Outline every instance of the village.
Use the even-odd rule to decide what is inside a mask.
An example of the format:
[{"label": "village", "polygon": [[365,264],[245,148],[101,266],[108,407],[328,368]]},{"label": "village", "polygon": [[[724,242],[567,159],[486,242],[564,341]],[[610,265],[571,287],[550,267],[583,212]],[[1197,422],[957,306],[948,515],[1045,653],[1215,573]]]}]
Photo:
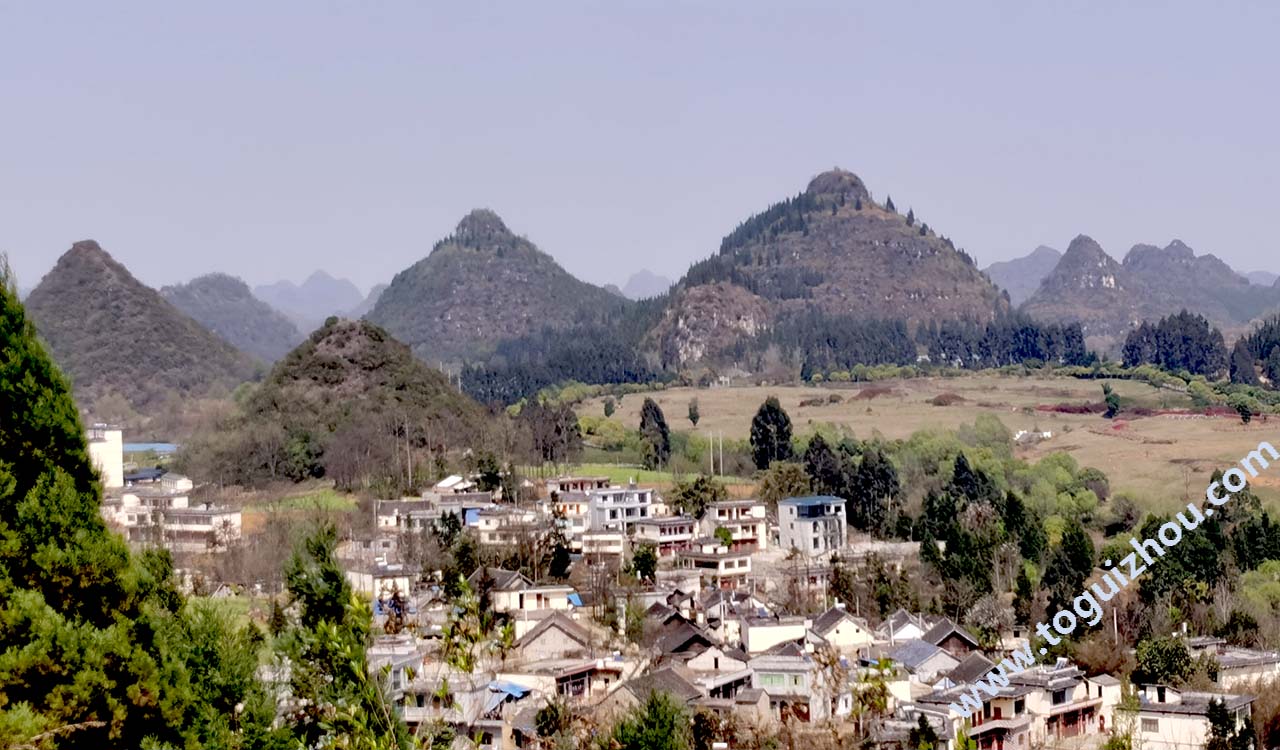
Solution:
[{"label": "village", "polygon": [[[845,499],[831,496],[789,497],[778,502],[776,512],[758,498],[715,500],[698,519],[670,508],[656,488],[594,476],[563,476],[525,484],[537,501],[518,505],[495,491],[481,491],[473,478],[453,474],[417,496],[375,502],[372,530],[340,539],[336,551],[347,580],[373,611],[375,636],[368,662],[410,730],[443,725],[483,749],[504,750],[543,747],[537,717],[551,704],[603,726],[662,692],[689,709],[760,734],[832,739],[839,747],[858,739],[883,747],[918,748],[924,739],[940,750],[1052,747],[1099,748],[1118,732],[1153,750],[1199,750],[1210,736],[1213,707],[1224,708],[1237,727],[1248,726],[1254,698],[1240,689],[1280,675],[1280,654],[1235,646],[1217,637],[1185,637],[1191,655],[1211,655],[1218,666],[1212,692],[1157,684],[1127,685],[1115,674],[1089,674],[1064,657],[1051,658],[979,696],[971,686],[1012,653],[1026,648],[1028,633],[1016,627],[987,642],[947,617],[899,608],[886,616],[852,609],[832,593],[831,579],[838,566],[861,574],[869,563],[899,571],[919,563],[920,543],[874,541],[847,528]],[[241,510],[190,503],[191,480],[160,468],[124,470],[121,430],[98,424],[89,429],[90,454],[102,474],[105,491],[102,514],[132,545],[215,555],[242,541]],[[485,564],[457,572],[462,581],[422,565],[413,550],[424,538],[468,539],[480,553],[563,547],[568,557],[539,578]],[[981,697],[981,711],[956,711],[963,694]],[[265,674],[268,683],[284,687],[288,675]],[[232,586],[219,586],[213,595],[239,596]]]}]

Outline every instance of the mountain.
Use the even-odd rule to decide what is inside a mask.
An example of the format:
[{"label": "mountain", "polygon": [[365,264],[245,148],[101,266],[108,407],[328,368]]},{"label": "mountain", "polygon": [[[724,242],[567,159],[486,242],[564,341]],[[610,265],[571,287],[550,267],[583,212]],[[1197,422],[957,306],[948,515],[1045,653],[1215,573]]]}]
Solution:
[{"label": "mountain", "polygon": [[1091,344],[1106,349],[1118,346],[1131,327],[1141,320],[1154,320],[1185,310],[1205,316],[1229,337],[1246,329],[1251,321],[1280,306],[1280,290],[1253,284],[1212,254],[1199,255],[1182,241],[1174,240],[1164,247],[1145,244],[1134,245],[1119,264],[1091,239],[1078,237],[1034,295],[1021,307],[1024,312],[1045,320],[1082,322]]},{"label": "mountain", "polygon": [[91,239],[73,244],[27,298],[26,307],[59,366],[70,377],[81,406],[92,410],[96,402],[109,394],[124,398],[132,408],[146,412],[172,396],[197,397],[220,391],[228,391],[254,375],[257,366],[251,358],[202,327],[152,289],[142,284]]},{"label": "mountain", "polygon": [[199,477],[218,476],[229,482],[252,485],[284,478],[328,477],[345,489],[379,487],[383,491],[409,491],[412,480],[404,465],[406,456],[422,471],[447,450],[481,445],[491,419],[487,411],[453,386],[448,376],[415,358],[408,347],[368,321],[331,318],[274,366],[263,382],[249,393],[218,435],[190,449],[192,472]]},{"label": "mountain", "polygon": [[1267,271],[1253,271],[1245,274],[1245,276],[1251,283],[1262,286],[1274,286],[1280,278],[1280,275]]},{"label": "mountain", "polygon": [[292,321],[253,295],[249,287],[240,279],[225,274],[213,273],[194,279],[188,283],[163,287],[159,292],[177,308],[238,349],[268,363],[278,360],[302,340],[302,335]]},{"label": "mountain", "polygon": [[345,279],[336,279],[321,269],[311,274],[300,286],[288,280],[253,287],[255,296],[291,318],[301,331],[310,331],[316,328],[327,318],[334,315],[340,315],[361,305],[365,297],[353,283]]},{"label": "mountain", "polygon": [[947,319],[988,321],[1010,308],[998,289],[975,267],[972,258],[913,217],[900,215],[889,201],[877,204],[860,178],[848,171],[837,169],[815,176],[803,192],[747,219],[723,240],[718,254],[693,266],[673,289],[666,311],[647,339],[660,350],[665,365],[680,367],[714,353],[740,349],[740,343],[790,316],[811,313],[865,319],[902,319],[910,324]]},{"label": "mountain", "polygon": [[344,317],[355,319],[362,318],[372,310],[377,301],[388,286],[387,284],[378,284],[373,287],[369,293],[361,302],[361,303],[347,312]]},{"label": "mountain", "polygon": [[1078,235],[1070,244],[1051,272],[1044,278],[1036,292],[1023,304],[1022,310],[1041,320],[1080,322],[1087,340],[1109,342],[1125,335],[1129,328],[1142,318],[1137,306],[1140,292],[1127,269],[1106,253],[1096,241],[1086,235]]},{"label": "mountain", "polygon": [[1029,254],[1012,260],[992,263],[984,271],[995,284],[1008,292],[1011,304],[1015,306],[1019,305],[1031,296],[1038,288],[1041,282],[1056,266],[1062,255],[1057,249],[1041,245]]},{"label": "mountain", "polygon": [[499,342],[548,329],[560,330],[602,319],[630,304],[601,288],[576,279],[527,239],[514,235],[493,211],[478,209],[463,217],[453,234],[438,242],[428,256],[396,275],[367,317],[413,348],[414,353],[429,363],[475,361],[490,356]]},{"label": "mountain", "polygon": [[656,297],[668,291],[672,284],[671,280],[663,276],[654,273],[646,269],[642,269],[630,276],[621,290],[622,295],[633,300],[638,300]]}]

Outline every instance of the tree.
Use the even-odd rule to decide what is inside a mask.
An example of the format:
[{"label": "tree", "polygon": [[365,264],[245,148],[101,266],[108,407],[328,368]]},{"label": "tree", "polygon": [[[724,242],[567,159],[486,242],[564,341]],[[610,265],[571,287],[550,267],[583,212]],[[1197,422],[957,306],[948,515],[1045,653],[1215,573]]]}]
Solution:
[{"label": "tree", "polygon": [[1143,640],[1138,644],[1136,652],[1137,665],[1136,676],[1145,682],[1172,685],[1179,685],[1191,676],[1194,670],[1194,663],[1183,640],[1175,636],[1168,636]]},{"label": "tree", "polygon": [[726,547],[731,547],[733,544],[733,538],[732,533],[727,527],[721,526],[715,529],[714,534],[714,538],[722,545]]},{"label": "tree", "polygon": [[892,200],[891,196],[886,196],[885,209],[890,212],[896,212],[896,208]]},{"label": "tree", "polygon": [[353,746],[381,749],[409,750],[413,741],[386,694],[384,685],[370,673],[366,650],[370,637],[371,612],[367,604],[357,597],[335,559],[336,531],[332,525],[324,525],[300,544],[287,568],[286,579],[290,597],[300,613],[297,623],[285,633],[283,650],[290,663],[290,691],[301,707],[289,717],[288,726],[300,743],[308,747],[325,746],[340,738]]},{"label": "tree", "polygon": [[1113,390],[1110,384],[1103,383],[1102,388],[1106,410],[1103,416],[1108,419],[1114,418],[1118,413],[1120,409],[1120,401],[1119,397]]},{"label": "tree", "polygon": [[849,494],[846,512],[848,522],[855,528],[865,531],[886,531],[895,519],[890,518],[889,508],[891,501],[897,498],[901,490],[900,482],[895,467],[878,445],[871,445],[866,448],[849,484]]},{"label": "tree", "polygon": [[814,491],[822,494],[843,495],[847,484],[847,477],[844,464],[820,434],[815,434],[810,440],[803,457],[804,467]]},{"label": "tree", "polygon": [[603,413],[606,418],[610,417],[615,413],[616,405],[614,398],[610,396],[605,398],[603,404]]},{"label": "tree", "polygon": [[1062,609],[1070,609],[1072,601],[1082,588],[1093,568],[1095,552],[1091,539],[1077,519],[1071,519],[1063,531],[1060,543],[1052,552],[1045,570],[1042,585],[1049,593],[1049,612],[1056,612]]},{"label": "tree", "polygon": [[906,217],[906,222],[908,226],[913,226],[915,221],[914,209],[910,208]]},{"label": "tree", "polygon": [[612,731],[610,746],[619,750],[691,750],[691,719],[687,710],[666,692],[652,691],[644,703],[636,707],[619,721]]},{"label": "tree", "polygon": [[750,440],[754,462],[757,469],[762,470],[767,469],[774,461],[788,461],[792,456],[792,425],[789,417],[775,396],[769,396],[758,410],[751,423]]},{"label": "tree", "polygon": [[702,519],[710,505],[728,498],[727,490],[721,483],[712,477],[705,475],[699,475],[689,482],[677,482],[670,496],[671,504],[679,511],[696,519]]},{"label": "tree", "polygon": [[641,408],[640,434],[643,445],[643,461],[645,468],[656,469],[665,466],[669,459],[671,451],[669,429],[662,411],[658,404],[650,398],[646,398]]},{"label": "tree", "polygon": [[1262,385],[1256,370],[1254,357],[1245,338],[1241,337],[1235,343],[1232,350],[1229,375],[1232,383],[1256,386]]},{"label": "tree", "polygon": [[559,734],[566,732],[571,728],[572,720],[572,714],[568,706],[559,699],[553,699],[535,713],[534,722],[535,730],[540,738],[548,740]]},{"label": "tree", "polygon": [[572,407],[567,404],[549,404],[535,399],[520,411],[520,421],[530,435],[535,458],[541,462],[547,462],[557,465],[569,462],[581,454],[582,438],[577,416]]},{"label": "tree", "polygon": [[790,497],[805,496],[811,493],[809,479],[802,466],[794,463],[784,462],[776,462],[761,477],[759,483],[759,495],[768,505],[775,506],[780,500]]},{"label": "tree", "polygon": [[571,554],[567,545],[562,542],[557,542],[552,549],[548,569],[548,574],[553,578],[559,580],[563,580],[567,578],[572,564]]},{"label": "tree", "polygon": [[926,719],[922,712],[918,717],[917,725],[909,731],[907,746],[908,750],[934,750],[938,743],[939,737],[930,723]]},{"label": "tree", "polygon": [[698,399],[695,397],[690,400],[688,404],[688,418],[691,424],[696,427],[700,419],[700,415]]},{"label": "tree", "polygon": [[1243,393],[1237,393],[1230,397],[1228,402],[1231,407],[1237,411],[1243,424],[1249,424],[1254,414],[1261,409],[1261,405],[1254,399]]},{"label": "tree", "polygon": [[631,573],[640,581],[655,581],[658,560],[657,549],[651,544],[641,544],[634,550],[630,566]]}]

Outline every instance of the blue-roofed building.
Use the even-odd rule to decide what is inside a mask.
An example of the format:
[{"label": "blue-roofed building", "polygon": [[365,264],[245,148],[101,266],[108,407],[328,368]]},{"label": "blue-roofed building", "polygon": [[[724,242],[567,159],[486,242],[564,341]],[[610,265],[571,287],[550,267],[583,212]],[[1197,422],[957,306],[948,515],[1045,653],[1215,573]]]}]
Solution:
[{"label": "blue-roofed building", "polygon": [[794,549],[806,557],[823,557],[845,546],[847,535],[845,509],[846,501],[842,498],[826,495],[791,497],[780,501],[778,509],[779,542],[783,549]]}]

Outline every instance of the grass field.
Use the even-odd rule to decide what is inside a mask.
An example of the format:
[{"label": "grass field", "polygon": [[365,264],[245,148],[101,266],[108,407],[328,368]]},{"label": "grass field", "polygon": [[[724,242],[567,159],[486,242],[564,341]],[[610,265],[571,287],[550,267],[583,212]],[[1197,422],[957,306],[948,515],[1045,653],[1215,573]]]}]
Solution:
[{"label": "grass field", "polygon": [[[1013,432],[1024,429],[1053,432],[1052,438],[1019,450],[1019,455],[1033,462],[1053,451],[1067,451],[1082,465],[1097,467],[1109,476],[1113,490],[1126,489],[1145,499],[1152,509],[1167,510],[1186,504],[1185,498],[1202,496],[1213,468],[1229,468],[1264,439],[1280,446],[1276,426],[1261,417],[1244,426],[1234,417],[1193,417],[1166,415],[1105,419],[1099,415],[1056,413],[1039,408],[1057,404],[1101,401],[1101,382],[1109,382],[1128,408],[1167,410],[1190,409],[1191,403],[1185,394],[1129,380],[1094,381],[1052,376],[1022,377],[983,373],[950,378],[926,378],[840,385],[668,389],[649,394],[661,406],[673,430],[694,430],[686,418],[688,400],[697,397],[701,418],[695,432],[706,435],[723,432],[725,438],[746,438],[752,417],[764,398],[776,394],[800,435],[823,423],[845,428],[859,438],[901,439],[921,429],[952,430],[982,414],[994,414]],[[644,395],[626,395],[612,418],[633,429],[637,426]],[[1258,494],[1273,503],[1280,498],[1280,468],[1279,464],[1253,481]],[[603,414],[603,399],[593,399],[580,405],[579,413]],[[935,406],[929,402],[943,393],[962,398],[950,406]],[[836,404],[826,401],[833,393],[842,399]],[[820,404],[801,406],[802,401],[818,400]]]}]

